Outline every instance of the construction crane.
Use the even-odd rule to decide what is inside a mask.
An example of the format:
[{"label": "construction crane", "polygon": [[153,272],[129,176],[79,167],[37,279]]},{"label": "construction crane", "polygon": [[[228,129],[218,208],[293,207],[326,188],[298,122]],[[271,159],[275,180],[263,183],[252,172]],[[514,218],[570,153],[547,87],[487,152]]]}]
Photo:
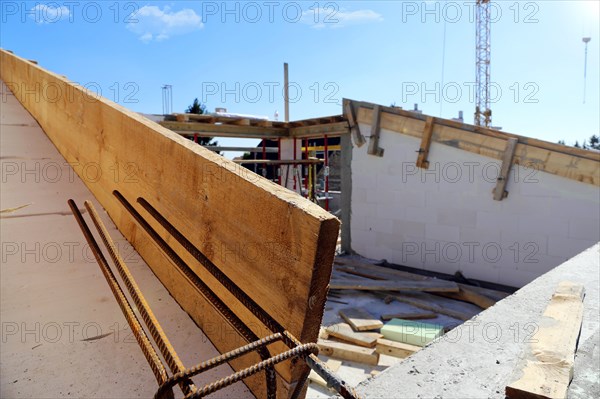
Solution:
[{"label": "construction crane", "polygon": [[475,98],[476,104],[474,122],[475,125],[489,127],[491,123],[490,94],[490,62],[491,48],[490,44],[491,18],[491,13],[490,0],[476,0],[476,89]]}]

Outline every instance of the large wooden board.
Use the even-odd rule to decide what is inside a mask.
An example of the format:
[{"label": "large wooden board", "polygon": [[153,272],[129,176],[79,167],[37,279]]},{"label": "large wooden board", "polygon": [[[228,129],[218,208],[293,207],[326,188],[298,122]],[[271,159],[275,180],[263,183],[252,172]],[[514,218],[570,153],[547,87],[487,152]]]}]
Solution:
[{"label": "large wooden board", "polygon": [[539,330],[534,336],[531,343],[525,351],[521,366],[515,372],[516,380],[506,386],[506,395],[510,398],[566,398],[568,387],[573,375],[574,357],[583,317],[583,305],[584,287],[580,284],[569,282],[561,282],[556,290],[539,323]]},{"label": "large wooden board", "polygon": [[[148,216],[134,201],[143,196],[249,295],[282,325],[303,342],[316,342],[325,302],[340,222],[316,205],[285,189],[104,98],[100,98],[60,76],[3,50],[0,54],[2,79],[31,114],[102,205],[123,234],[142,256],[171,294],[203,330],[220,352],[228,351],[245,343],[231,327],[162,254],[113,196],[112,191],[119,190],[143,215]],[[260,337],[269,332],[180,246],[174,244],[174,249],[193,269]],[[277,366],[280,395],[285,398],[304,368],[299,361],[294,368],[289,361]],[[264,397],[264,376],[260,374],[245,381],[256,397]],[[231,362],[232,367],[238,370],[258,360],[258,356],[246,356]],[[150,223],[167,239],[167,233],[155,223]]]}]

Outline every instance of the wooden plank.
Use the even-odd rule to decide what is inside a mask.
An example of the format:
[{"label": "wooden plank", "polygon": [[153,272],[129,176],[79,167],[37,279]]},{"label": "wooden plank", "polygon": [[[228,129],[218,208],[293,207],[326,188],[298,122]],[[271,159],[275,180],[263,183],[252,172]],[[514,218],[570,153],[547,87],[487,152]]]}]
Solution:
[{"label": "wooden plank", "polygon": [[[319,375],[313,370],[309,374],[309,381],[325,388],[329,388],[326,381]],[[329,359],[324,363],[332,372],[337,372],[341,366],[342,362],[336,359]],[[329,389],[333,390],[332,388]]]},{"label": "wooden plank", "polygon": [[344,323],[339,323],[334,325],[327,327],[326,331],[329,336],[332,336],[344,341],[361,346],[370,348],[374,347],[378,339],[382,337],[382,335],[378,333],[370,332],[355,332],[348,324]]},{"label": "wooden plank", "polygon": [[418,157],[417,156],[416,166],[420,168],[428,169],[429,165],[428,156],[431,142],[432,132],[433,134],[434,118],[432,117],[428,117],[426,122],[422,136]]},{"label": "wooden plank", "polygon": [[486,309],[494,305],[497,301],[491,298],[480,293],[468,286],[462,284],[458,284],[459,292],[455,293],[437,293],[435,294],[449,298],[463,301],[471,303],[476,305],[483,309]]},{"label": "wooden plank", "polygon": [[[221,353],[231,350],[247,343],[172,264],[123,209],[111,192],[118,190],[138,208],[135,199],[142,196],[151,204],[260,306],[302,342],[316,342],[323,311],[340,222],[318,206],[137,114],[71,83],[63,78],[4,51],[0,51],[1,79],[15,89],[15,96],[33,116],[67,161],[71,164],[123,234],[139,253],[176,300],[190,315]],[[267,329],[182,248],[175,244],[175,251],[260,338],[270,333]],[[277,366],[279,396],[286,397],[306,368],[299,362],[286,361]],[[55,86],[58,93],[70,93],[61,101],[50,101],[44,96],[37,97],[19,87],[44,87]],[[258,374],[244,381],[254,394],[262,398],[265,393],[264,375]],[[229,363],[237,371],[261,360],[256,354],[250,354]],[[172,242],[167,233],[159,229],[159,235]],[[93,174],[81,165],[93,165]],[[273,350],[282,350],[284,345],[273,345]],[[228,126],[228,128],[246,129],[251,127]]]},{"label": "wooden plank", "polygon": [[383,338],[377,339],[376,348],[377,353],[400,358],[405,358],[415,353],[421,349],[421,347],[404,343],[397,342]]},{"label": "wooden plank", "polygon": [[179,134],[202,134],[217,137],[230,137],[253,138],[271,138],[288,137],[289,133],[287,128],[275,127],[245,126],[240,126],[229,124],[213,124],[194,122],[160,121],[158,124]]},{"label": "wooden plank", "polygon": [[[479,309],[467,309],[463,306],[461,311],[459,304],[473,306],[468,304],[455,301],[439,297],[426,293],[407,293],[400,296],[398,295],[392,296],[395,300],[426,310],[428,310],[439,314],[443,314],[459,320],[469,320],[479,312]],[[446,302],[448,301],[453,302],[453,304]]]},{"label": "wooden plank", "polygon": [[583,299],[585,290],[582,284],[570,282],[561,282],[557,288],[537,325],[539,329],[524,354],[520,365],[515,371],[515,381],[506,386],[506,395],[510,398],[566,398],[568,386],[572,378],[573,372],[574,358],[583,318]]},{"label": "wooden plank", "polygon": [[375,330],[381,328],[384,324],[379,320],[377,319],[367,311],[361,308],[347,308],[339,311],[340,316],[351,326],[354,331],[364,331]]},{"label": "wooden plank", "polygon": [[330,281],[330,289],[356,290],[375,291],[402,291],[445,292],[458,292],[459,289],[456,283],[448,281],[435,279],[431,279],[419,281],[411,281],[401,280],[391,281],[355,280],[335,278]]},{"label": "wooden plank", "polygon": [[395,318],[409,320],[432,319],[439,317],[436,313],[428,312],[403,312],[401,313],[382,314],[381,319],[387,321]]},{"label": "wooden plank", "polygon": [[290,127],[289,132],[290,137],[299,138],[322,137],[323,135],[327,135],[330,137],[337,137],[341,135],[348,134],[349,130],[347,122],[343,121],[341,122],[337,122],[307,126],[295,127]]},{"label": "wooden plank", "polygon": [[[435,117],[432,141],[496,159],[502,159],[508,137],[517,137],[519,141],[513,159],[513,163],[532,169],[532,173],[542,171],[586,183],[600,186],[600,154],[594,151],[573,149],[569,147],[488,129],[476,129],[468,125],[442,119]],[[381,116],[380,128],[415,137],[421,138],[426,122],[420,119],[426,116],[395,109],[385,108]],[[370,124],[373,118],[373,109],[361,105],[357,112],[357,121],[361,123]]]},{"label": "wooden plank", "polygon": [[351,102],[347,101],[344,101],[344,116],[346,117],[352,138],[355,145],[360,148],[367,142],[364,137],[360,131],[360,127],[356,121],[354,108]]},{"label": "wooden plank", "polygon": [[[393,269],[392,268],[358,261],[341,257],[337,257],[334,262],[336,264],[335,269],[356,275],[377,280],[389,280],[400,279],[420,281],[429,278],[419,274]],[[459,288],[471,291],[491,299],[496,302],[510,295],[509,293],[476,286],[458,283]],[[477,303],[475,305],[481,305]]]},{"label": "wooden plank", "polygon": [[327,340],[318,339],[318,343],[320,354],[344,360],[347,360],[372,365],[377,365],[379,361],[379,355],[374,348],[366,348],[344,343]]},{"label": "wooden plank", "polygon": [[371,123],[371,128],[368,149],[368,154],[377,156],[382,157],[384,153],[383,149],[379,147],[379,143],[381,127],[380,125],[381,117],[381,112],[380,108],[377,104],[373,109],[372,116],[370,123]]},{"label": "wooden plank", "polygon": [[509,138],[506,144],[506,148],[502,157],[502,164],[500,173],[497,179],[497,183],[493,193],[493,197],[495,201],[500,201],[508,195],[506,188],[508,182],[510,170],[513,163],[513,159],[518,141],[518,139],[514,138]]}]

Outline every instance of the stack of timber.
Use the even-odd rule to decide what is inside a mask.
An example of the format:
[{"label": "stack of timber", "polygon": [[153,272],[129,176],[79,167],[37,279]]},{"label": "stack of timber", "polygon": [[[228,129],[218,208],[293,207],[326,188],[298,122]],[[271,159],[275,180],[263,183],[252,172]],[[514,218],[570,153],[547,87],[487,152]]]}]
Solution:
[{"label": "stack of timber", "polygon": [[[354,257],[336,257],[328,296],[329,310],[337,309],[338,321],[323,328],[319,341],[321,353],[341,360],[382,367],[380,355],[391,356],[397,359],[404,359],[416,352],[431,341],[509,295],[508,293],[466,284],[466,280],[452,281],[451,275],[446,279],[434,278],[376,264]],[[378,306],[355,306],[359,301],[376,302]]]}]

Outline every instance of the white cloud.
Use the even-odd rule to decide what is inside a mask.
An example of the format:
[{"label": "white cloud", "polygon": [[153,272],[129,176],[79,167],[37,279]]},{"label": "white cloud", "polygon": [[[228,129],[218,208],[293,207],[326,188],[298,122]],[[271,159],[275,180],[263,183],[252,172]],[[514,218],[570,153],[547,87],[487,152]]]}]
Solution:
[{"label": "white cloud", "polygon": [[54,23],[59,21],[65,19],[69,18],[70,12],[69,8],[65,6],[61,6],[55,7],[51,5],[40,4],[36,4],[30,11],[29,17],[33,19],[36,23],[40,24],[49,23]]},{"label": "white cloud", "polygon": [[176,12],[172,12],[169,6],[165,6],[162,10],[156,6],[143,6],[132,15],[132,21],[127,24],[128,29],[138,35],[140,40],[144,42],[157,41],[163,41],[168,39],[173,36],[186,34],[202,28],[203,24],[199,15],[193,9],[184,9]]},{"label": "white cloud", "polygon": [[303,23],[311,24],[313,28],[319,29],[328,28],[340,28],[348,26],[383,21],[383,17],[378,13],[372,10],[367,9],[352,11],[347,11],[344,9],[322,8],[318,8],[303,12],[302,19]]}]

